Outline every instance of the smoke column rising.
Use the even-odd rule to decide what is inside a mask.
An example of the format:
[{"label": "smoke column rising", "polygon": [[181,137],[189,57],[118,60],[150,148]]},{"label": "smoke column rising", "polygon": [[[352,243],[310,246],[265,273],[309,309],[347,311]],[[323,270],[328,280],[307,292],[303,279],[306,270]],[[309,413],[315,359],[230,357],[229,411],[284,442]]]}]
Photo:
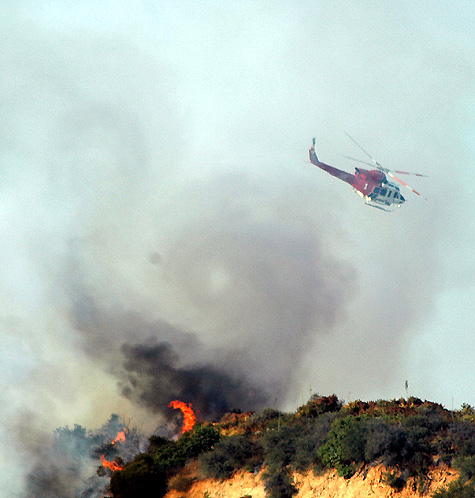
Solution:
[{"label": "smoke column rising", "polygon": [[[174,398],[182,395],[199,408],[203,417],[214,417],[230,407],[258,408],[277,398],[284,402],[293,367],[306,347],[314,325],[327,326],[335,320],[334,306],[346,301],[337,291],[346,274],[325,251],[314,223],[308,219],[295,226],[292,211],[278,182],[262,184],[248,175],[210,175],[202,181],[179,176],[187,154],[178,145],[181,117],[175,110],[166,70],[122,38],[110,45],[91,38],[85,40],[70,33],[56,44],[43,26],[33,23],[27,33],[16,25],[8,26],[9,36],[16,41],[15,53],[4,53],[3,67],[8,67],[8,77],[1,82],[7,104],[3,119],[4,165],[3,217],[9,224],[4,236],[2,295],[5,337],[10,343],[8,369],[18,371],[11,385],[3,377],[3,401],[10,399],[9,409],[2,409],[2,426],[11,429],[21,443],[25,471],[35,463],[30,456],[39,448],[28,441],[41,440],[41,461],[48,462],[49,430],[75,422],[87,425],[102,423],[112,411],[134,416],[143,405],[157,414]],[[74,476],[55,475],[53,466],[44,483],[60,495]],[[18,423],[18,413],[26,414],[27,422]],[[173,345],[172,361],[164,340]],[[171,384],[168,400],[163,377]],[[8,460],[13,467],[19,464],[9,456]]]}]

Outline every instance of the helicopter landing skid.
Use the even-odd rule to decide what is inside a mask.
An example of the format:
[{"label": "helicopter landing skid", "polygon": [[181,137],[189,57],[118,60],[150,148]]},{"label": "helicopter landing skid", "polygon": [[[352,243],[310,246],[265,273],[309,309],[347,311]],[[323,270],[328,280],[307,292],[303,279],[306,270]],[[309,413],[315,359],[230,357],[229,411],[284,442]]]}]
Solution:
[{"label": "helicopter landing skid", "polygon": [[365,202],[366,205],[374,208],[382,210],[386,212],[392,212],[392,210],[386,209],[382,207],[371,203]]}]

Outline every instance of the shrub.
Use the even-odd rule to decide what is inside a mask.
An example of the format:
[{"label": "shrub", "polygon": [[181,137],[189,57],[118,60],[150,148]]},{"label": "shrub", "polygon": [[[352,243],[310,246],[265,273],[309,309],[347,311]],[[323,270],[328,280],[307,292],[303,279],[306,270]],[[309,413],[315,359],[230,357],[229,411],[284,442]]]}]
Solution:
[{"label": "shrub", "polygon": [[403,473],[393,472],[384,472],[382,481],[394,489],[398,491],[402,490],[406,484],[407,480],[407,476]]},{"label": "shrub", "polygon": [[167,481],[165,473],[158,468],[150,455],[144,454],[138,454],[132,462],[127,465],[122,471],[114,472],[112,476],[110,485],[114,498],[145,498],[149,496],[154,496],[159,498],[165,495],[167,490]]},{"label": "shrub", "polygon": [[470,456],[475,455],[475,426],[472,422],[465,420],[461,421],[455,421],[450,425],[448,433],[448,438],[451,446],[453,447],[454,451],[463,456]]},{"label": "shrub", "polygon": [[272,431],[265,434],[262,440],[265,462],[267,470],[263,477],[267,496],[273,498],[291,498],[297,491],[290,476],[290,470],[304,470],[316,464],[316,451],[323,436],[327,434],[332,420],[328,417],[323,416],[319,419],[306,424],[298,423],[292,426],[284,426],[278,431]]},{"label": "shrub", "polygon": [[411,477],[417,477],[421,479],[425,478],[433,461],[433,456],[434,448],[432,444],[433,434],[429,428],[425,425],[411,424],[411,422],[405,432],[407,440],[401,451],[400,460],[400,465],[404,465]]},{"label": "shrub", "polygon": [[454,459],[454,467],[460,471],[460,477],[463,481],[467,481],[471,479],[475,476],[475,456],[459,456]]},{"label": "shrub", "polygon": [[212,451],[204,454],[200,458],[200,466],[207,477],[225,479],[231,476],[236,470],[248,467],[252,468],[262,463],[262,451],[258,444],[252,442],[249,438],[243,435],[237,435],[228,437],[220,441]]},{"label": "shrub", "polygon": [[[266,463],[269,464],[273,462],[290,465],[293,470],[300,471],[304,471],[310,468],[314,467],[318,464],[317,451],[330,429],[331,425],[337,414],[335,413],[327,413],[317,418],[300,422],[290,427],[283,428],[279,431],[268,434],[264,437],[264,443],[266,450]],[[278,455],[283,452],[285,455]],[[287,442],[282,440],[287,438]]]},{"label": "shrub", "polygon": [[152,435],[149,439],[149,450],[152,452],[170,443],[170,440],[164,438],[156,435]]},{"label": "shrub", "polygon": [[474,422],[475,420],[475,410],[471,405],[464,403],[463,403],[459,412],[460,416],[465,420],[472,422]]},{"label": "shrub", "polygon": [[317,417],[325,413],[337,412],[342,409],[342,404],[336,395],[334,393],[330,396],[321,396],[315,393],[306,404],[298,408],[297,412],[297,416],[301,417],[312,418]]},{"label": "shrub", "polygon": [[356,464],[360,463],[364,461],[366,438],[365,440],[364,418],[349,416],[335,420],[324,442],[320,447],[317,452],[323,464],[329,468],[336,468],[341,476],[348,478],[352,476],[356,470]]},{"label": "shrub", "polygon": [[284,469],[280,468],[270,468],[263,476],[265,484],[266,498],[292,498],[297,493],[297,489],[293,484],[288,472]]},{"label": "shrub", "polygon": [[283,426],[279,431],[272,431],[265,434],[262,440],[264,451],[266,465],[281,467],[281,468],[285,467],[291,463],[294,457],[296,448],[296,433],[297,429],[294,427]]},{"label": "shrub", "polygon": [[194,482],[194,478],[187,476],[180,475],[176,475],[171,477],[168,483],[168,489],[172,489],[181,492],[186,492],[190,489]]},{"label": "shrub", "polygon": [[251,432],[263,431],[267,429],[277,428],[279,425],[283,416],[282,412],[271,408],[265,408],[259,413],[257,413],[251,416],[246,423],[246,431]]},{"label": "shrub", "polygon": [[198,425],[191,431],[187,432],[181,436],[177,443],[180,449],[187,459],[195,457],[205,452],[210,451],[213,447],[220,439],[220,431],[213,426],[203,425]]},{"label": "shrub", "polygon": [[364,459],[365,463],[369,463],[379,461],[387,467],[393,467],[401,463],[400,459],[404,452],[407,442],[405,431],[400,427],[387,422],[381,419],[368,419],[365,424],[365,436],[366,440],[364,450]]},{"label": "shrub", "polygon": [[464,483],[460,480],[452,482],[449,486],[435,491],[432,496],[434,498],[475,498],[475,489],[473,485]]},{"label": "shrub", "polygon": [[179,440],[175,442],[156,437],[150,438],[150,452],[154,458],[156,465],[169,474],[178,469],[184,466],[187,460],[194,458],[205,452],[211,450],[215,444],[219,441],[220,437],[219,431],[212,426],[201,425],[182,435]]},{"label": "shrub", "polygon": [[185,465],[187,458],[182,448],[177,442],[170,441],[156,448],[151,449],[151,453],[158,467],[169,474]]}]

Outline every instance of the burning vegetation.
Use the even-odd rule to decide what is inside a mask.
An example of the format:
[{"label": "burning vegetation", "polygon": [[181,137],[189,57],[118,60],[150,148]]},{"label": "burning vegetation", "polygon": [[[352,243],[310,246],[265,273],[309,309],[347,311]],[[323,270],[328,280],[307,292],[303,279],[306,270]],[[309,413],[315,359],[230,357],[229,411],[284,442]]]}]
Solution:
[{"label": "burning vegetation", "polygon": [[[191,405],[174,400],[169,407],[181,410],[185,419],[181,435],[177,438],[154,435],[149,438],[147,446],[133,445],[138,432],[122,425],[113,437],[110,430],[121,421],[115,416],[98,432],[89,434],[78,426],[72,431],[66,428],[57,431],[58,440],[69,443],[61,449],[81,448],[88,451],[89,457],[100,454],[101,466],[95,479],[91,479],[71,496],[86,498],[102,498],[107,493],[114,498],[137,498],[149,496],[163,497],[170,488],[185,493],[201,475],[224,480],[240,469],[261,474],[268,498],[290,498],[298,492],[292,473],[311,470],[320,473],[333,468],[345,479],[376,465],[386,467],[385,483],[398,491],[410,485],[414,493],[427,492],[430,470],[453,467],[459,471],[460,478],[448,487],[437,491],[433,496],[438,498],[475,497],[475,410],[467,405],[457,411],[448,411],[441,405],[414,398],[371,402],[355,401],[344,405],[336,396],[314,396],[294,413],[284,413],[273,409],[242,413],[236,410],[213,422],[197,422]],[[61,495],[35,493],[37,497]],[[66,452],[62,459],[71,461]],[[75,453],[76,463],[80,461]]]},{"label": "burning vegetation", "polygon": [[118,433],[116,437],[112,442],[111,444],[115,444],[118,442],[125,442],[126,438],[125,431],[123,430]]},{"label": "burning vegetation", "polygon": [[[124,469],[124,465],[116,461],[110,461],[106,460],[105,456],[103,453],[100,457],[101,462],[104,468],[113,471],[120,471]],[[126,438],[125,431],[123,430],[118,433],[116,437],[112,440],[111,445],[114,445],[119,442],[125,442]]]},{"label": "burning vegetation", "polygon": [[124,469],[124,466],[116,462],[111,462],[107,460],[106,460],[104,455],[101,455],[100,459],[103,466],[103,467],[112,471],[120,471]]},{"label": "burning vegetation", "polygon": [[170,408],[178,409],[182,411],[184,419],[183,420],[182,434],[191,430],[192,430],[196,422],[196,416],[192,408],[192,404],[187,404],[183,402],[178,400],[173,400],[169,405]]}]

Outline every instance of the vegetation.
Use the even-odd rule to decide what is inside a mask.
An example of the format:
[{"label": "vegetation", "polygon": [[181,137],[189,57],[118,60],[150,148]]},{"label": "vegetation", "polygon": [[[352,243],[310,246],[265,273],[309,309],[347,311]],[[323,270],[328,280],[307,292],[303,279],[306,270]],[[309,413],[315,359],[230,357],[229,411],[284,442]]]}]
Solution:
[{"label": "vegetation", "polygon": [[170,476],[185,465],[188,460],[198,457],[201,454],[211,450],[216,443],[220,440],[220,431],[213,426],[207,425],[196,425],[194,429],[183,434],[176,442],[155,436],[150,437],[150,447],[149,452],[153,458],[155,465]]},{"label": "vegetation", "polygon": [[159,498],[165,495],[167,490],[167,482],[166,475],[155,463],[152,457],[146,454],[138,454],[132,462],[128,464],[124,470],[120,471],[114,472],[111,479],[111,488],[114,498],[134,498],[152,496]]},{"label": "vegetation", "polygon": [[147,496],[151,487],[155,496],[163,496],[166,488],[186,492],[196,478],[180,472],[190,462],[198,460],[202,475],[218,479],[226,479],[239,470],[254,472],[264,469],[262,476],[268,498],[291,498],[297,493],[292,477],[294,471],[309,471],[319,472],[335,468],[340,476],[347,478],[374,465],[383,465],[387,470],[384,477],[385,482],[397,490],[411,483],[415,490],[426,491],[429,470],[442,464],[457,468],[461,477],[449,486],[436,492],[434,498],[475,497],[475,410],[465,404],[460,411],[448,411],[440,405],[415,398],[371,402],[355,401],[344,406],[336,396],[313,396],[293,414],[287,414],[268,408],[257,414],[235,412],[228,414],[217,424],[199,424],[175,441],[153,436],[147,453],[139,455],[122,470],[113,474],[111,488],[114,497]]},{"label": "vegetation", "polygon": [[172,477],[171,477],[168,483],[168,488],[176,490],[180,492],[187,492],[191,487],[194,481],[194,478],[187,476],[182,475],[178,474]]},{"label": "vegetation", "polygon": [[206,453],[200,457],[200,464],[202,469],[207,476],[220,479],[224,479],[228,478],[234,473],[236,469],[243,469],[252,470],[263,462],[261,457],[262,451],[260,445],[255,443],[244,435],[236,435],[222,439],[210,452]]}]

